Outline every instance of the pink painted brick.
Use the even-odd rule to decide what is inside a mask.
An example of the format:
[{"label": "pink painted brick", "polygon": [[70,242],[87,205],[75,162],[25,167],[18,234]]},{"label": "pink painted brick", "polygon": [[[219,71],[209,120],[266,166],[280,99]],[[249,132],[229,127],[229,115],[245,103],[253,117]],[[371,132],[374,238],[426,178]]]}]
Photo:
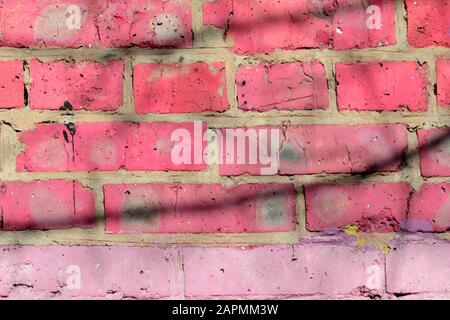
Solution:
[{"label": "pink painted brick", "polygon": [[24,92],[23,69],[23,61],[0,61],[0,109],[19,107],[24,107]]},{"label": "pink painted brick", "polygon": [[32,60],[30,64],[30,71],[32,83],[30,93],[30,108],[35,109],[57,110],[64,106],[65,101],[69,102],[73,109],[98,110],[112,111],[118,109],[123,103],[123,76],[124,66],[122,61],[113,61],[105,63],[99,63],[91,61],[87,61],[79,63],[59,62],[44,62],[37,60]]},{"label": "pink painted brick", "polygon": [[[404,125],[360,125],[356,126],[340,125],[308,125],[288,126],[284,129],[284,133],[279,132],[279,162],[271,164],[275,169],[274,174],[278,173],[282,175],[327,173],[356,173],[380,171],[398,171],[403,162],[405,151],[407,147],[406,129]],[[257,137],[247,140],[245,147],[245,163],[241,164],[237,162],[236,152],[233,158],[227,150],[227,144],[231,145],[227,139],[225,129],[221,130],[224,142],[220,150],[222,162],[220,169],[221,175],[238,175],[247,174],[258,175],[262,174],[262,168],[269,168],[269,165],[251,164],[249,160],[249,149],[255,154],[259,151],[258,140],[271,134],[270,130],[277,130],[277,127],[254,127],[249,131],[244,131],[250,137]],[[227,156],[234,159],[232,164],[227,163]],[[250,135],[251,131],[256,131],[256,135]],[[267,132],[260,131],[265,128]],[[234,144],[238,143],[236,138]]]},{"label": "pink painted brick", "polygon": [[[361,0],[326,0],[321,2],[305,0],[290,0],[274,3],[269,0],[258,1],[242,0],[238,1],[228,0],[217,0],[213,2],[203,3],[203,20],[205,25],[213,25],[219,28],[226,29],[226,37],[234,40],[234,51],[240,54],[250,54],[275,51],[277,49],[327,48],[346,49],[374,47],[395,44],[395,14],[393,2],[388,0],[373,0],[369,2]],[[369,5],[377,5],[380,9],[381,20],[380,28],[367,28],[367,22],[373,14],[368,11]]]},{"label": "pink painted brick", "polygon": [[450,0],[406,0],[405,4],[406,4],[408,16],[408,40],[411,45],[415,47],[440,46],[450,47]]},{"label": "pink painted brick", "polygon": [[216,184],[206,185],[180,184],[157,184],[129,185],[104,185],[105,203],[106,231],[112,233],[140,233],[144,232],[165,233],[225,233],[294,231],[296,227],[296,221],[294,191],[294,186],[274,184],[266,185],[252,185],[224,186]]},{"label": "pink painted brick", "polygon": [[412,195],[409,206],[408,219],[407,223],[404,227],[411,232],[423,231],[424,232],[444,232],[450,229],[450,184],[446,183],[442,183],[430,184],[426,183],[416,192]]},{"label": "pink painted brick", "polygon": [[416,61],[400,61],[396,62],[390,61],[373,61],[375,62],[353,63],[336,63],[337,92],[338,106],[339,110],[363,110],[378,111],[389,110],[394,111],[406,108],[411,111],[423,111],[427,110],[428,104],[428,94],[427,65],[420,66]]},{"label": "pink painted brick", "polygon": [[417,243],[401,244],[386,257],[386,268],[387,290],[390,293],[416,293],[425,292],[429,293],[436,292],[450,292],[450,257],[447,252],[450,252],[450,243],[437,243],[431,243],[423,244]]},{"label": "pink painted brick", "polygon": [[189,113],[211,111],[221,112],[228,109],[225,70],[224,64],[220,62],[207,63],[203,62],[198,62],[190,64],[139,64],[134,67],[134,88],[135,108],[137,113]]},{"label": "pink painted brick", "polygon": [[[0,42],[1,46],[20,47],[34,47],[38,46],[75,48],[80,47],[127,47],[131,46],[152,47],[184,47],[192,45],[192,33],[191,2],[186,0],[174,1],[157,0],[153,1],[145,0],[115,0],[101,1],[79,0],[74,1],[62,0],[56,2],[52,0],[42,0],[38,2],[31,0],[4,0],[0,5],[0,27],[3,36]],[[77,13],[81,19],[77,21]]]},{"label": "pink painted brick", "polygon": [[446,106],[450,106],[450,59],[444,58],[439,58],[436,63],[437,67],[437,85],[438,105],[443,107]]},{"label": "pink painted brick", "polygon": [[[121,169],[128,170],[156,171],[161,170],[205,170],[206,166],[201,157],[199,163],[194,162],[197,151],[201,153],[204,145],[196,146],[195,142],[186,151],[191,153],[191,164],[177,164],[172,159],[172,135],[175,130],[180,129],[194,137],[195,134],[202,135],[206,128],[202,125],[194,130],[194,123],[149,123],[102,122],[98,123],[81,123],[68,125],[58,124],[38,124],[35,129],[21,133],[20,140],[25,146],[24,150],[17,156],[16,167],[18,171],[41,172],[64,171],[113,171]],[[70,131],[75,132],[73,139]]]},{"label": "pink painted brick", "polygon": [[49,181],[17,182],[2,182],[0,186],[0,203],[4,230],[52,229],[65,229],[75,227],[89,228],[94,226],[96,213],[93,192],[83,187],[76,181],[51,180]]},{"label": "pink painted brick", "polygon": [[[372,48],[392,45],[396,44],[395,25],[395,1],[389,0],[356,0],[337,0],[337,8],[333,20],[333,44],[335,49],[340,50],[361,48]],[[379,22],[377,18],[379,8]]]},{"label": "pink painted brick", "polygon": [[174,47],[181,48],[191,46],[193,37],[192,32],[192,6],[191,1],[187,0],[168,1],[166,0],[137,0],[131,1],[115,0],[107,4],[105,10],[100,13],[97,17],[97,22],[99,27],[101,47],[125,47],[132,46],[161,48],[159,47]]},{"label": "pink painted brick", "polygon": [[[15,47],[42,46],[59,46],[68,47],[91,46],[97,45],[98,40],[95,22],[95,15],[101,10],[99,2],[94,2],[87,0],[78,0],[74,2],[65,0],[56,2],[52,0],[42,0],[38,1],[28,0],[4,0],[0,5],[0,28],[2,35],[0,42],[2,46]],[[79,11],[81,17],[80,24],[74,19]],[[67,19],[69,15],[73,18]],[[77,5],[77,8],[70,5]]]},{"label": "pink painted brick", "polygon": [[418,130],[418,138],[420,154],[420,166],[422,175],[426,177],[441,176],[450,176],[450,144],[449,140],[450,130],[449,128],[436,128],[432,129],[426,129]]},{"label": "pink painted brick", "polygon": [[[2,276],[0,283],[0,295],[14,299],[44,299],[55,298],[60,299],[83,298],[116,298],[144,299],[179,296],[180,292],[179,274],[177,258],[177,250],[173,248],[118,246],[19,246],[11,247],[3,246],[0,250],[0,269]],[[20,290],[28,285],[28,290]]]},{"label": "pink painted brick", "polygon": [[242,110],[261,111],[268,111],[273,109],[286,110],[325,109],[328,105],[328,88],[326,75],[324,67],[320,62],[314,61],[310,63],[262,64],[254,66],[240,67],[236,75],[237,95],[239,106]]},{"label": "pink painted brick", "polygon": [[306,217],[308,230],[315,231],[331,230],[343,227],[347,225],[357,225],[359,231],[368,232],[394,232],[399,230],[406,217],[408,206],[408,201],[411,188],[409,184],[405,183],[368,183],[366,184],[324,185],[311,185],[305,186]]},{"label": "pink painted brick", "polygon": [[[251,248],[183,248],[184,266],[185,292],[186,296],[221,296],[244,295],[292,295],[327,294],[332,295],[353,293],[367,286],[382,292],[384,281],[383,265],[384,261],[382,254],[375,251],[358,251],[349,246],[312,244],[288,246],[266,246]],[[370,283],[368,279],[375,265],[382,274],[376,289]]]}]

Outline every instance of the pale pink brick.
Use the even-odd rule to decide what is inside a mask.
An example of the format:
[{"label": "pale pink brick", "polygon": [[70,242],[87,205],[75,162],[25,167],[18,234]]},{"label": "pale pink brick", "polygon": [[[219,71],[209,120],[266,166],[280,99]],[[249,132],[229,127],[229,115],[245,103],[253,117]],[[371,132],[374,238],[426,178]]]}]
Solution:
[{"label": "pale pink brick", "polygon": [[439,106],[445,107],[446,106],[450,106],[450,59],[443,58],[439,58],[436,63],[437,71],[437,90],[438,102]]},{"label": "pale pink brick", "polygon": [[429,184],[427,183],[412,195],[409,206],[408,219],[405,227],[410,231],[415,232],[419,231],[428,232],[444,232],[450,229],[450,184],[444,183]]},{"label": "pale pink brick", "polygon": [[66,101],[71,105],[74,110],[84,109],[87,110],[96,110],[113,111],[118,109],[123,103],[123,74],[124,66],[122,61],[113,61],[102,63],[87,61],[77,63],[67,62],[44,62],[37,60],[32,60],[30,64],[31,83],[30,98],[30,108],[35,109],[57,110],[63,108]]},{"label": "pale pink brick", "polygon": [[[92,298],[139,299],[158,298],[174,296],[179,296],[180,292],[179,274],[176,249],[172,248],[117,246],[18,246],[11,247],[5,246],[0,248],[0,268],[2,275],[0,282],[0,295],[15,299],[55,298],[59,299],[82,298],[87,299]],[[25,286],[32,287],[24,292],[18,289]],[[78,289],[76,279],[77,275],[81,276]]]},{"label": "pale pink brick", "polygon": [[130,185],[104,185],[106,231],[112,233],[141,233],[145,232],[164,233],[225,233],[294,231],[296,227],[296,221],[294,191],[294,185],[278,185],[280,184],[226,186],[215,184],[208,185],[178,184],[140,184]]},{"label": "pale pink brick", "polygon": [[[258,295],[301,295],[324,294],[332,295],[353,293],[367,287],[377,292],[383,291],[384,277],[383,256],[377,251],[360,251],[348,246],[313,244],[305,244],[289,246],[266,246],[250,248],[183,248],[185,295],[199,297],[205,296]],[[369,276],[380,276],[376,281],[371,281]],[[374,271],[380,274],[374,275]]]},{"label": "pale pink brick", "polygon": [[387,255],[386,260],[386,271],[387,291],[390,293],[427,293],[438,292],[442,293],[450,291],[450,257],[448,253],[450,252],[450,244],[435,242],[426,244],[414,243],[405,243],[398,246]]},{"label": "pale pink brick", "polygon": [[23,61],[0,61],[0,109],[12,108],[17,107],[24,107],[24,92],[23,69]]},{"label": "pale pink brick", "polygon": [[[275,171],[282,175],[328,173],[352,173],[373,172],[377,171],[386,172],[398,171],[403,162],[405,151],[407,147],[406,126],[400,125],[360,125],[356,126],[342,125],[309,125],[287,126],[284,131],[279,133],[279,161],[271,164]],[[245,162],[241,164],[237,161],[238,152],[234,151],[234,155],[227,151],[227,145],[231,146],[230,139],[226,138],[227,134],[225,129],[221,129],[223,142],[221,149],[221,160],[220,171],[221,175],[240,175],[244,174],[261,175],[263,169],[267,170],[271,166],[259,163],[254,164],[250,163],[249,150],[256,156],[259,152],[258,139],[269,137],[268,141],[272,141],[271,130],[282,130],[276,127],[252,127],[244,129],[242,136],[253,137],[245,142]],[[235,139],[234,144],[238,144],[239,140]]]},{"label": "pale pink brick", "polygon": [[18,171],[40,172],[63,171],[113,171],[121,169],[130,170],[154,171],[167,170],[204,170],[206,166],[202,159],[202,154],[204,146],[201,141],[199,145],[193,142],[186,147],[185,152],[190,152],[191,156],[189,163],[176,163],[172,158],[172,151],[176,141],[172,142],[172,134],[177,130],[181,130],[192,137],[192,142],[195,135],[202,137],[206,126],[197,123],[199,127],[195,128],[194,123],[149,123],[101,122],[99,123],[57,124],[38,124],[35,129],[23,132],[18,139],[26,146],[17,158],[16,167]]},{"label": "pale pink brick", "polygon": [[408,40],[411,45],[415,47],[440,46],[450,47],[450,31],[449,27],[450,19],[450,0],[406,0],[406,5],[408,17]]},{"label": "pale pink brick", "polygon": [[418,130],[418,138],[420,154],[420,166],[422,175],[426,177],[441,176],[450,176],[450,143],[449,141],[450,129],[446,128],[438,128],[434,129],[426,129]]},{"label": "pale pink brick", "polygon": [[393,111],[398,110],[407,109],[411,111],[423,111],[427,110],[428,104],[428,87],[427,72],[428,68],[426,64],[421,66],[415,61],[371,61],[373,62],[353,63],[337,63],[336,68],[337,94],[339,110],[355,110],[359,111],[363,110],[378,111],[389,110]]},{"label": "pale pink brick", "polygon": [[395,232],[399,230],[406,217],[408,206],[408,201],[411,190],[410,184],[405,183],[366,183],[362,184],[326,185],[305,185],[306,218],[308,231],[322,231],[339,229],[348,225],[356,225],[359,231],[366,232]]},{"label": "pale pink brick", "polygon": [[[241,1],[225,0],[217,0],[213,2],[208,2],[203,4],[203,22],[207,25],[212,25],[226,30],[226,37],[234,41],[233,50],[240,54],[249,54],[271,52],[277,49],[328,48],[345,49],[375,47],[382,45],[390,45],[396,43],[394,18],[395,20],[394,2],[387,0],[356,1],[352,0],[328,0],[317,2],[306,0],[289,0],[275,3],[269,0],[265,0],[256,2],[248,0]],[[372,14],[368,9],[370,5],[377,5],[380,9],[381,23],[379,28],[367,28],[367,22]]]},{"label": "pale pink brick", "polygon": [[[99,1],[81,0],[71,1],[63,0],[56,2],[52,0],[5,0],[0,5],[0,27],[3,36],[0,42],[1,46],[20,47],[34,47],[38,46],[53,47],[66,47],[70,48],[99,46],[104,47],[128,47],[132,46],[151,47],[185,47],[192,45],[192,29],[191,2],[187,0],[175,1],[155,0],[157,1],[141,0],[131,1],[115,0]],[[79,25],[75,18],[79,12],[81,19]]]},{"label": "pale pink brick", "polygon": [[21,182],[2,182],[0,186],[0,203],[4,230],[54,229],[65,229],[75,227],[89,228],[94,226],[96,213],[93,192],[81,186],[78,182],[69,180],[51,180],[47,181]]},{"label": "pale pink brick", "polygon": [[137,113],[190,113],[211,111],[220,112],[228,110],[225,70],[224,63],[218,62],[209,63],[203,62],[197,62],[190,64],[139,64],[135,66],[133,79],[134,87],[135,109]]},{"label": "pale pink brick", "polygon": [[325,109],[328,105],[328,89],[327,80],[324,67],[320,62],[314,61],[310,63],[264,64],[253,66],[243,66],[239,68],[236,75],[237,95],[239,106],[242,109],[248,111],[268,111],[273,109],[286,110]]}]

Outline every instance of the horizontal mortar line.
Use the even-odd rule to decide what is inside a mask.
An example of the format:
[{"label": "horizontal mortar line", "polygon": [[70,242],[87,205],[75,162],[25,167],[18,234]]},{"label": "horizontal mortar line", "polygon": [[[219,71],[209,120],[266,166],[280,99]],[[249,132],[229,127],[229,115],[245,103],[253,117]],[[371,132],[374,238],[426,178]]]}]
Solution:
[{"label": "horizontal mortar line", "polygon": [[[397,172],[378,172],[366,175],[362,174],[303,174],[291,175],[257,176],[246,175],[236,176],[211,176],[200,171],[186,171],[181,174],[175,175],[171,173],[163,174],[160,172],[152,171],[142,172],[142,176],[134,176],[132,171],[123,172],[118,176],[119,171],[109,171],[111,172],[100,171],[93,173],[67,172],[43,173],[16,173],[0,174],[0,180],[5,182],[10,181],[21,181],[28,182],[41,179],[56,180],[77,180],[83,183],[99,182],[99,185],[110,184],[157,183],[155,184],[168,183],[201,184],[204,183],[210,184],[215,183],[223,184],[248,183],[294,183],[298,184],[302,183],[334,181],[359,182],[363,176],[365,182],[388,182],[407,181],[411,175],[411,171],[406,170]],[[421,177],[423,181],[450,181],[450,177],[437,177],[429,178]]]},{"label": "horizontal mortar line", "polygon": [[388,111],[381,112],[367,111],[350,111],[335,113],[331,114],[323,111],[295,112],[274,112],[260,113],[256,112],[237,114],[222,113],[212,114],[120,114],[103,113],[94,111],[91,112],[87,111],[75,112],[71,115],[60,114],[56,111],[49,111],[43,112],[31,110],[0,110],[0,121],[9,122],[21,129],[20,126],[33,126],[38,123],[45,123],[54,122],[58,123],[71,122],[171,122],[179,123],[197,121],[204,121],[216,126],[220,127],[243,123],[250,125],[253,123],[257,124],[263,122],[269,124],[278,124],[288,121],[291,123],[317,124],[366,123],[373,122],[382,123],[384,122],[391,123],[395,122],[409,124],[419,124],[429,122],[433,124],[443,123],[448,125],[450,118],[450,112],[437,114],[412,112]]},{"label": "horizontal mortar line", "polygon": [[279,49],[273,52],[267,53],[256,53],[253,55],[239,55],[232,52],[229,47],[187,48],[152,49],[146,48],[88,48],[64,49],[60,48],[38,49],[32,49],[8,48],[2,47],[0,50],[0,58],[5,59],[18,59],[41,58],[45,57],[54,58],[60,58],[61,60],[82,59],[117,59],[127,57],[139,57],[137,56],[149,57],[153,56],[157,59],[163,56],[176,56],[192,54],[198,54],[214,56],[228,56],[243,60],[251,58],[264,60],[290,58],[331,58],[339,60],[355,60],[363,58],[375,58],[378,56],[389,55],[388,58],[405,59],[412,59],[416,57],[426,57],[443,55],[446,56],[450,55],[450,48],[440,47],[412,48],[400,48],[394,47],[372,48],[345,50],[313,49],[283,50]]},{"label": "horizontal mortar line", "polygon": [[77,245],[82,244],[87,244],[91,245],[97,243],[102,245],[109,244],[113,245],[118,243],[129,244],[138,244],[142,245],[149,244],[158,244],[162,245],[179,244],[189,244],[234,245],[268,244],[272,243],[281,244],[295,244],[301,236],[298,232],[287,232],[249,233],[233,234],[229,233],[217,234],[208,233],[202,234],[188,234],[190,233],[178,234],[163,233],[157,234],[107,234],[103,232],[102,234],[93,234],[89,236],[85,234],[79,234],[77,230],[67,229],[62,235],[61,230],[35,231],[0,231],[0,245],[7,244],[28,244],[37,245],[43,243],[55,245],[56,244],[73,243]]},{"label": "horizontal mortar line", "polygon": [[[211,246],[217,247],[240,246],[246,246],[270,244],[282,245],[307,244],[328,244],[349,245],[348,241],[355,238],[347,236],[342,232],[334,235],[324,235],[319,232],[308,232],[308,234],[298,234],[298,232],[285,233],[273,232],[275,233],[257,234],[246,233],[238,234],[136,234],[118,234],[110,235],[106,238],[104,234],[88,237],[81,235],[74,235],[74,230],[68,229],[61,235],[59,230],[39,231],[16,231],[10,232],[0,231],[0,245],[115,245],[119,244],[128,245],[152,245],[164,247],[172,245],[195,246],[202,246],[206,247]],[[388,233],[360,233],[361,236],[367,235],[374,239],[384,239],[399,238],[409,242],[436,241],[436,237],[442,241],[450,239],[450,232],[440,233],[427,233],[407,234],[390,232]],[[432,240],[423,239],[420,235],[435,236]],[[12,237],[8,237],[10,233],[14,233]],[[419,236],[419,240],[414,238]]]}]

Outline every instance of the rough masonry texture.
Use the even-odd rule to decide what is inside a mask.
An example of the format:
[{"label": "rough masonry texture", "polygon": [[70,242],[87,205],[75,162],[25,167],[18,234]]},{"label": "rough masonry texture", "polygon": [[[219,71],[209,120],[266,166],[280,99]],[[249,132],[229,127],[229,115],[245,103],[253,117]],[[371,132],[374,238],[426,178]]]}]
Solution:
[{"label": "rough masonry texture", "polygon": [[450,0],[286,0],[282,1],[218,0],[2,0],[0,10],[0,298],[125,299],[319,298],[370,299],[450,298],[450,128]]}]

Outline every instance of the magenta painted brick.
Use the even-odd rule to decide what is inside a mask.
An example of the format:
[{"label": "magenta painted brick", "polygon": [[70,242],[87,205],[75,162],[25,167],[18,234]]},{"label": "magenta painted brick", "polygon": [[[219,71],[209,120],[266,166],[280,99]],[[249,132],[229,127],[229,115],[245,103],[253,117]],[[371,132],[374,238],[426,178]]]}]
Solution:
[{"label": "magenta painted brick", "polygon": [[343,227],[349,225],[357,225],[359,231],[368,232],[391,232],[398,231],[406,218],[409,195],[411,191],[411,187],[406,183],[366,183],[362,184],[324,185],[305,185],[306,218],[308,231],[316,231],[331,230]]},{"label": "magenta painted brick", "polygon": [[391,293],[450,292],[450,284],[448,280],[450,277],[450,257],[447,252],[450,252],[450,244],[446,243],[435,242],[433,243],[417,243],[401,244],[386,257],[386,268],[387,292]]},{"label": "magenta painted brick", "polygon": [[[404,125],[397,125],[360,125],[356,126],[342,125],[307,125],[287,126],[282,133],[282,129],[275,127],[256,127],[246,128],[239,137],[247,137],[245,144],[245,152],[241,152],[245,161],[238,162],[239,152],[230,153],[226,146],[231,150],[232,140],[228,138],[225,129],[221,130],[223,138],[220,171],[221,175],[240,175],[247,174],[258,175],[262,174],[262,167],[267,170],[269,166],[258,160],[254,163],[250,162],[250,154],[257,154],[262,150],[267,153],[267,148],[262,149],[257,140],[268,138],[270,147],[276,147],[277,140],[279,148],[274,148],[280,151],[272,157],[276,160],[271,165],[275,170],[267,174],[279,174],[283,175],[329,173],[356,173],[380,171],[398,171],[402,165],[407,144],[406,129]],[[279,139],[272,142],[272,130],[280,130]],[[234,138],[234,146],[243,144]],[[230,134],[238,134],[233,129]]]},{"label": "magenta painted brick", "polygon": [[406,3],[408,18],[408,40],[411,45],[415,47],[440,46],[450,47],[450,32],[449,28],[450,14],[450,0],[406,0],[405,5]]},{"label": "magenta painted brick", "polygon": [[336,64],[338,110],[365,110],[378,111],[389,110],[393,111],[398,110],[407,109],[411,111],[425,111],[428,106],[428,94],[427,65],[420,66],[416,61],[372,61],[374,62],[354,63],[340,63]]},{"label": "magenta painted brick", "polygon": [[[256,1],[249,1],[218,0],[203,4],[203,24],[214,26],[226,30],[226,37],[234,41],[234,51],[240,54],[250,54],[273,51],[279,49],[328,48],[345,49],[375,47],[382,45],[390,45],[396,43],[394,18],[395,18],[393,2],[388,0],[373,0],[369,1],[339,0],[312,1],[306,0],[290,0],[274,3],[270,0]],[[380,9],[381,24],[368,28],[368,21],[372,21],[373,12],[369,10],[369,5],[377,5]]]},{"label": "magenta painted brick", "polygon": [[436,63],[437,73],[437,86],[438,106],[450,106],[450,59],[446,58],[439,58]]},{"label": "magenta painted brick", "polygon": [[211,111],[221,112],[228,109],[225,71],[225,67],[223,63],[219,62],[208,63],[204,62],[198,62],[190,64],[181,64],[177,63],[171,64],[139,64],[134,67],[134,92],[135,110],[139,113],[189,113]]},{"label": "magenta painted brick", "polygon": [[426,129],[418,130],[418,138],[420,154],[420,166],[422,175],[426,177],[441,176],[450,176],[450,143],[448,138],[450,134],[450,128],[435,128],[433,129]]},{"label": "magenta painted brick", "polygon": [[[17,156],[16,167],[18,171],[40,172],[63,171],[113,171],[121,169],[128,170],[158,171],[163,170],[205,170],[206,166],[202,159],[201,154],[205,144],[192,142],[185,151],[190,153],[189,163],[183,163],[179,164],[173,161],[172,156],[173,145],[176,141],[172,141],[172,134],[178,129],[191,136],[194,142],[194,135],[202,135],[206,128],[201,123],[196,130],[194,123],[148,123],[100,122],[100,123],[54,124],[38,124],[35,129],[21,133],[19,139],[25,146],[24,150]],[[195,157],[199,152],[200,156],[197,164]]]},{"label": "magenta painted brick", "polygon": [[437,184],[426,183],[416,192],[412,195],[409,206],[408,219],[407,223],[404,227],[411,232],[423,231],[424,232],[444,232],[450,229],[450,184],[446,183],[435,183]]},{"label": "magenta painted brick", "polygon": [[140,233],[144,232],[167,233],[225,233],[294,231],[296,227],[296,221],[294,191],[294,185],[278,185],[280,184],[226,186],[215,184],[208,185],[178,184],[154,184],[130,185],[104,185],[106,225],[107,232],[114,233]]},{"label": "magenta painted brick", "polygon": [[86,228],[94,226],[96,213],[93,192],[81,186],[78,182],[70,180],[50,180],[48,181],[18,182],[2,182],[0,186],[0,202],[4,230],[52,229],[65,229],[75,227],[82,227]]},{"label": "magenta painted brick", "polygon": [[328,86],[324,67],[319,61],[314,61],[310,63],[262,64],[254,66],[242,66],[237,71],[236,77],[237,93],[239,108],[248,111],[267,111],[275,109],[284,110],[326,109],[328,105]]},{"label": "magenta painted brick", "polygon": [[23,61],[0,61],[0,109],[19,107],[24,107],[24,92],[23,69]]},{"label": "magenta painted brick", "polygon": [[[362,288],[368,287],[376,291],[382,291],[384,283],[383,256],[377,251],[359,251],[349,246],[314,244],[304,244],[289,246],[266,246],[250,248],[183,248],[185,289],[185,295],[190,296],[221,296],[244,295],[272,295],[347,294],[358,291]],[[374,268],[380,273],[380,281],[369,281],[369,277]]]},{"label": "magenta painted brick", "polygon": [[30,64],[31,83],[30,98],[30,107],[33,109],[46,109],[55,110],[59,109],[63,106],[65,101],[69,102],[74,110],[84,109],[87,110],[102,110],[109,111],[117,110],[123,103],[123,76],[124,66],[122,61],[113,61],[105,63],[99,63],[91,61],[87,61],[78,63],[60,62],[44,62],[37,60],[32,60]]},{"label": "magenta painted brick", "polygon": [[5,297],[16,299],[44,299],[55,298],[59,299],[82,298],[87,299],[91,298],[138,299],[158,298],[174,296],[179,296],[180,292],[179,274],[177,258],[178,254],[176,248],[168,248],[125,246],[17,246],[10,247],[4,246],[0,249],[2,280],[0,284],[0,294]]},{"label": "magenta painted brick", "polygon": [[115,0],[101,1],[79,0],[74,1],[62,0],[56,2],[52,0],[42,0],[38,2],[31,0],[4,0],[0,6],[0,27],[3,36],[0,42],[1,46],[20,47],[34,47],[38,46],[75,48],[80,47],[127,47],[131,46],[152,47],[186,47],[192,44],[191,2],[186,0],[174,1],[157,0],[153,1],[145,0]]}]

